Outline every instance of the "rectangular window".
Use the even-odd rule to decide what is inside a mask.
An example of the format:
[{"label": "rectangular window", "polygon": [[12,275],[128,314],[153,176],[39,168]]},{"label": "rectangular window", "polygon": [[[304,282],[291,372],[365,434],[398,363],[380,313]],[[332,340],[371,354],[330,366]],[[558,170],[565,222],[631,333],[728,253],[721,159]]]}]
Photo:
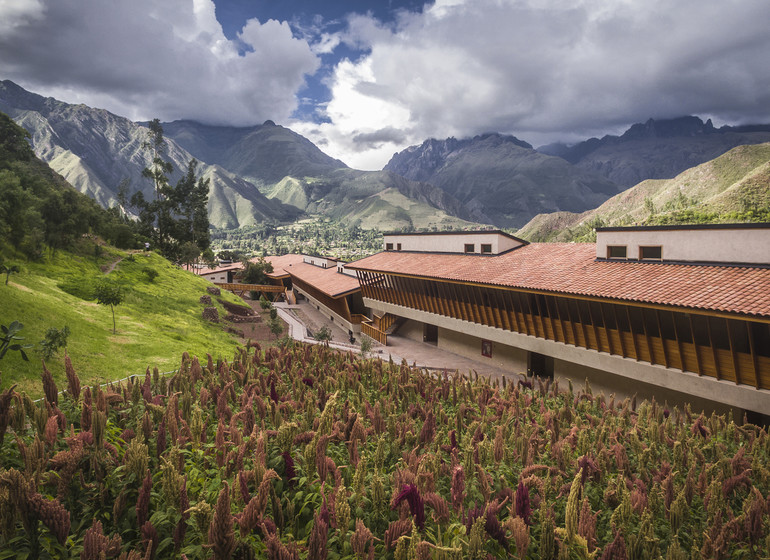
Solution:
[{"label": "rectangular window", "polygon": [[386,243],[386,250],[391,251],[389,250],[393,250],[393,243]]},{"label": "rectangular window", "polygon": [[481,352],[482,356],[490,358],[492,357],[492,342],[488,340],[482,340],[481,343]]},{"label": "rectangular window", "polygon": [[662,246],[639,246],[639,256],[640,260],[662,260]]},{"label": "rectangular window", "polygon": [[491,254],[492,252],[492,245],[490,244],[481,244],[481,253],[484,254]]},{"label": "rectangular window", "polygon": [[397,251],[401,251],[402,249],[402,245],[403,244],[399,243],[397,245]]},{"label": "rectangular window", "polygon": [[474,253],[475,251],[475,244],[465,244],[464,247],[464,252],[467,253]]},{"label": "rectangular window", "polygon": [[607,246],[607,259],[627,259],[627,246]]}]

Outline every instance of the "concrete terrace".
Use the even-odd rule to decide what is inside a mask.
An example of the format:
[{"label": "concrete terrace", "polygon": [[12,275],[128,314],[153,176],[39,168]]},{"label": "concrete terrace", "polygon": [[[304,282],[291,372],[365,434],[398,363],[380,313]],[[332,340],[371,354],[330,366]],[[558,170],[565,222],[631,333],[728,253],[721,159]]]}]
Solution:
[{"label": "concrete terrace", "polygon": [[[450,373],[456,370],[464,374],[475,372],[480,375],[498,379],[504,377],[515,380],[521,377],[515,373],[498,367],[481,359],[476,360],[446,351],[428,343],[423,343],[395,335],[391,335],[387,338],[390,344],[386,347],[374,342],[369,357],[378,357],[384,360],[392,359],[396,363],[401,363],[404,359],[409,365],[440,371],[446,368]],[[315,344],[319,343],[309,333],[316,332],[325,325],[333,334],[329,346],[344,351],[360,352],[360,337],[357,337],[354,344],[350,344],[348,332],[332,321],[307,300],[303,300],[297,304],[292,305],[282,302],[274,303],[280,317],[288,324],[288,334],[295,340]]]}]

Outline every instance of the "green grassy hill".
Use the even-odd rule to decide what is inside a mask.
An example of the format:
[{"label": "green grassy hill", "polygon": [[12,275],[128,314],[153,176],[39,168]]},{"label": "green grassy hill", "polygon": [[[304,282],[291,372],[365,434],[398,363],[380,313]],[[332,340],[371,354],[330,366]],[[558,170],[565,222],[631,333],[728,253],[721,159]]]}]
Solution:
[{"label": "green grassy hill", "polygon": [[[20,335],[35,347],[28,349],[29,362],[23,361],[18,352],[9,351],[0,362],[0,390],[17,382],[17,390],[40,396],[41,357],[38,343],[44,338],[47,328],[70,328],[67,350],[84,384],[92,384],[144,373],[147,368],[157,367],[161,372],[175,369],[181,352],[205,356],[205,352],[230,359],[238,341],[224,331],[222,324],[213,324],[201,318],[204,305],[198,302],[209,283],[191,273],[178,268],[154,253],[131,253],[104,248],[99,258],[94,257],[93,242],[83,239],[81,255],[60,251],[40,262],[25,262],[6,258],[6,262],[20,265],[20,273],[11,275],[9,284],[0,283],[0,324],[8,325],[16,319],[25,325]],[[93,286],[105,276],[120,285],[125,295],[123,303],[115,307],[117,333],[112,332],[112,315],[109,306],[99,305],[91,297]],[[64,354],[61,350],[54,359],[46,363],[60,389],[65,387]],[[145,269],[154,269],[159,275],[151,282]],[[223,292],[221,298],[233,302],[240,301],[231,294]],[[223,307],[212,298],[221,319],[225,314]],[[104,274],[116,262],[114,270]]]},{"label": "green grassy hill", "polygon": [[516,233],[531,241],[589,241],[595,227],[608,226],[764,221],[770,220],[770,143],[738,146],[715,159],[687,170],[672,179],[660,180],[647,180],[611,198],[597,208],[581,213],[562,212],[538,215]]}]

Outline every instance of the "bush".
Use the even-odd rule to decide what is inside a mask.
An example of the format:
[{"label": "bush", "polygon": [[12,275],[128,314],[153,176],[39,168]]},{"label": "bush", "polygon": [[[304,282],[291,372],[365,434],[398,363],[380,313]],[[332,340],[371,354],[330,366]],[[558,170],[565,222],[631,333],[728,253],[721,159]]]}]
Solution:
[{"label": "bush", "polygon": [[147,280],[152,284],[159,275],[158,271],[155,269],[151,267],[145,267],[141,270],[147,278]]},{"label": "bush", "polygon": [[270,309],[272,307],[272,303],[262,294],[259,299],[260,307],[264,310]]},{"label": "bush", "polygon": [[62,329],[57,329],[54,327],[49,328],[46,332],[44,340],[39,342],[41,355],[45,360],[49,360],[62,348],[66,348],[68,336],[70,335],[70,331],[69,327],[65,325]]}]

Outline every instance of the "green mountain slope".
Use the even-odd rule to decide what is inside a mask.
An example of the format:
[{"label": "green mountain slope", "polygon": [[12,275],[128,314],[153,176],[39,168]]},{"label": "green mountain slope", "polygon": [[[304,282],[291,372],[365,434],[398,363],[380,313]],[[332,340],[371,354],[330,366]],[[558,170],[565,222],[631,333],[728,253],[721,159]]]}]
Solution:
[{"label": "green mountain slope", "polygon": [[569,241],[587,238],[594,227],[670,223],[696,223],[706,221],[770,221],[770,142],[736,147],[716,159],[689,169],[672,179],[644,181],[608,200],[596,209],[577,214],[564,212],[538,215],[516,233],[530,241]]},{"label": "green mountain slope", "polygon": [[[0,324],[8,325],[16,319],[25,325],[20,335],[36,347],[27,351],[31,361],[24,362],[17,352],[9,352],[0,362],[0,390],[18,382],[20,389],[36,395],[40,393],[41,360],[37,344],[50,326],[60,329],[66,325],[71,330],[67,350],[85,384],[103,382],[141,373],[148,367],[166,371],[174,369],[182,351],[205,356],[205,351],[229,359],[237,343],[221,326],[202,319],[203,306],[199,301],[209,283],[191,273],[173,266],[160,256],[151,253],[130,255],[121,251],[105,249],[104,254],[98,258],[60,251],[54,256],[33,264],[19,261],[21,272],[11,276],[9,284],[0,283]],[[125,296],[124,302],[115,307],[117,334],[112,334],[112,316],[109,306],[99,305],[89,297],[93,286],[105,276],[121,285]],[[63,356],[61,351],[59,356],[47,363],[60,389],[66,387]],[[159,272],[152,283],[145,272],[146,267]],[[222,297],[229,301],[239,301],[233,296],[225,292]],[[225,309],[213,298],[222,318]],[[117,262],[116,268],[107,275],[103,272]]]}]

